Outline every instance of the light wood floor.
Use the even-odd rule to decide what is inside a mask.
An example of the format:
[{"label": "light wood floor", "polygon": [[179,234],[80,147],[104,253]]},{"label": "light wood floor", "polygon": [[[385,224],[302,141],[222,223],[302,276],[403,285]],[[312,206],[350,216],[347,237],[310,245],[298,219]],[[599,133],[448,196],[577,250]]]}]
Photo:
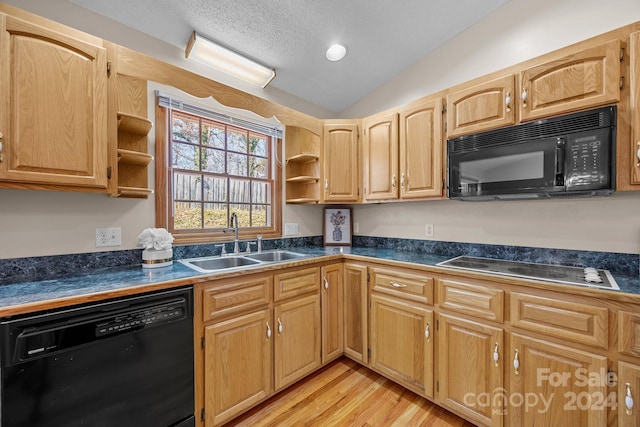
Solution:
[{"label": "light wood floor", "polygon": [[271,398],[247,413],[225,425],[225,427],[238,426],[254,427],[259,426],[341,426],[375,427],[390,426],[473,427],[473,425],[364,367],[346,358],[341,358],[320,371]]}]

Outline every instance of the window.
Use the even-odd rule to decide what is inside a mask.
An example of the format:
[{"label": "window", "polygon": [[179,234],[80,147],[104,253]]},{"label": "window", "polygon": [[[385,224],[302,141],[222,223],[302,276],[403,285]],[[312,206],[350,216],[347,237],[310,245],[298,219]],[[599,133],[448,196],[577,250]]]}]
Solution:
[{"label": "window", "polygon": [[267,237],[280,235],[280,168],[275,161],[275,153],[280,141],[269,128],[261,129],[261,125],[243,126],[248,123],[194,107],[177,109],[171,107],[171,100],[164,101],[170,108],[164,108],[160,97],[156,122],[166,124],[166,131],[156,135],[156,165],[166,164],[165,172],[157,171],[156,176],[160,178],[155,188],[166,189],[166,195],[158,193],[157,200],[162,207],[158,212],[164,217],[157,223],[171,232],[178,242],[229,240],[231,235],[225,233],[230,224],[230,217],[233,212],[238,216],[239,232],[245,239],[260,234]]}]

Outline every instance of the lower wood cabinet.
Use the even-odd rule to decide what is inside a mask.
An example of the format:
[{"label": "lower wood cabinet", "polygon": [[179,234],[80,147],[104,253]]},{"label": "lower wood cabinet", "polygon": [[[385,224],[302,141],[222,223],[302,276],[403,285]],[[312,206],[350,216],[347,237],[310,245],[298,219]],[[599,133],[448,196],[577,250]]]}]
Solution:
[{"label": "lower wood cabinet", "polygon": [[618,385],[617,401],[618,419],[618,427],[635,427],[640,426],[640,409],[638,405],[640,402],[640,365],[633,364],[625,362],[619,362],[617,379]]},{"label": "lower wood cabinet", "polygon": [[354,263],[345,263],[344,266],[343,286],[344,290],[344,354],[356,361],[366,365],[368,362],[368,309],[367,266]]},{"label": "lower wood cabinet", "polygon": [[321,268],[321,294],[322,326],[322,365],[342,355],[344,349],[343,330],[344,332],[343,321],[344,313],[343,300],[344,296],[342,279],[343,273],[342,263],[338,263],[327,266]]},{"label": "lower wood cabinet", "polygon": [[205,327],[205,367],[204,374],[206,426],[218,425],[236,416],[268,396],[272,391],[272,354],[271,309],[264,309],[259,311],[216,323]]},{"label": "lower wood cabinet", "polygon": [[608,393],[613,392],[612,397],[615,401],[615,390],[606,388],[607,357],[543,340],[535,339],[512,332],[510,339],[510,356],[508,405],[508,414],[511,426],[567,426],[598,427],[607,425],[607,415]]},{"label": "lower wood cabinet", "polygon": [[275,346],[274,355],[275,366],[274,373],[275,391],[279,390],[291,384],[319,367],[321,363],[320,348],[320,295],[314,294],[274,306]]},{"label": "lower wood cabinet", "polygon": [[436,378],[438,400],[442,405],[455,411],[475,423],[483,425],[501,426],[503,418],[503,407],[502,403],[505,392],[503,385],[503,371],[505,366],[503,329],[482,323],[440,313],[438,317],[438,362]]},{"label": "lower wood cabinet", "polygon": [[370,366],[374,369],[412,390],[429,397],[433,397],[433,311],[415,304],[386,296],[373,294],[371,298],[370,325]]}]

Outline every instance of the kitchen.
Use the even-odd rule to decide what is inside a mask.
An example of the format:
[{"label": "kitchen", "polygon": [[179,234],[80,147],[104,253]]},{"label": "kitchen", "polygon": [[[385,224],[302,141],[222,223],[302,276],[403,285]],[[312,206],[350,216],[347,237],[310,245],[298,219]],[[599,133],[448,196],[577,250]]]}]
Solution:
[{"label": "kitchen", "polygon": [[[424,223],[434,224],[434,240],[440,241],[462,242],[635,254],[640,253],[640,219],[634,213],[639,201],[636,192],[623,192],[610,197],[572,200],[517,201],[468,204],[446,200],[376,205],[357,205],[353,207],[354,220],[359,224],[358,236],[413,238],[424,235]],[[639,20],[640,12],[634,2],[599,3],[569,2],[529,2],[513,0],[490,16],[344,112],[342,117],[356,117],[368,115],[521,61]],[[122,249],[134,249],[137,244],[135,238],[142,229],[154,225],[154,200],[112,200],[102,195],[18,190],[2,190],[4,198],[0,211],[3,219],[0,228],[4,243],[0,249],[2,259],[95,252],[95,227],[122,226]],[[94,14],[90,16],[64,2],[41,5],[36,2],[8,2],[91,33],[91,27],[109,29],[110,25],[97,25]],[[322,234],[322,207],[285,205],[283,223],[299,223],[299,236],[317,236]],[[140,37],[132,48],[145,52],[146,38]],[[118,43],[116,35],[98,34]]]}]

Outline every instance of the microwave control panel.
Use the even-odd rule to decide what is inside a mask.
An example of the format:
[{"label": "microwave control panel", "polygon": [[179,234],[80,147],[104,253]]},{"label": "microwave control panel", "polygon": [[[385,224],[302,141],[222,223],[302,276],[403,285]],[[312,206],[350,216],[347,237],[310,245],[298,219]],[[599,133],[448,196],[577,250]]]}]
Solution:
[{"label": "microwave control panel", "polygon": [[609,161],[609,149],[607,140],[600,130],[595,133],[583,134],[579,136],[572,135],[568,138],[566,148],[566,161],[565,182],[567,189],[578,190],[594,190],[608,187],[610,174],[608,169]]}]

